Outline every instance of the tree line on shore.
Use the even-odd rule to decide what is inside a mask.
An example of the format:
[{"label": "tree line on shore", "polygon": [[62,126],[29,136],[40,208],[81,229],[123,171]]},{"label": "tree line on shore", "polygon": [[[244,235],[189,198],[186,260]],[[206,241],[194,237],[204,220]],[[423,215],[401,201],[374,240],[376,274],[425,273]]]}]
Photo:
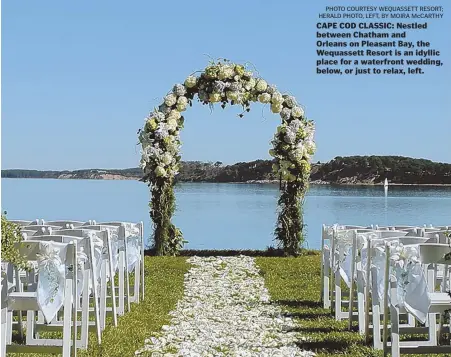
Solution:
[{"label": "tree line on shore", "polygon": [[[328,162],[312,164],[311,181],[321,183],[353,184],[364,183],[371,183],[375,184],[383,182],[387,178],[391,183],[408,184],[451,184],[451,164],[434,162],[430,160],[420,159],[398,156],[355,156],[343,157],[339,156]],[[189,161],[183,162],[177,181],[182,182],[230,182],[271,181],[278,180],[271,171],[273,160],[256,160],[249,162],[241,162],[230,165],[225,165],[220,162],[211,162]],[[107,175],[113,175],[118,179],[140,179],[142,175],[141,168],[130,168],[126,169],[88,169],[69,171],[46,171],[19,169],[2,170],[2,178],[51,178],[56,179],[60,178],[81,179],[105,179]]]}]

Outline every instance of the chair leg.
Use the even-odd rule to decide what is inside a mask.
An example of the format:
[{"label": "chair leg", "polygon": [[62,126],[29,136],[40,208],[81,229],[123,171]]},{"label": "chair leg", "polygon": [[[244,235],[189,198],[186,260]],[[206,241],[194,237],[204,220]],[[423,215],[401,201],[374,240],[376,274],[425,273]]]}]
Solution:
[{"label": "chair leg", "polygon": [[[22,311],[17,311],[18,317],[18,322],[19,338],[22,342],[23,340],[24,335],[23,324],[23,318]],[[16,285],[16,291],[23,292],[23,285],[20,278],[20,274],[18,269],[14,269],[15,273]]]},{"label": "chair leg", "polygon": [[140,262],[141,268],[141,281],[140,285],[141,287],[141,299],[144,300],[145,288],[145,268],[144,253],[144,249],[141,255],[141,264]]},{"label": "chair leg", "polygon": [[72,316],[73,309],[72,308],[72,290],[73,292],[72,280],[67,279],[65,285],[64,309],[64,314],[63,337],[63,349],[62,353],[63,357],[71,357],[71,346],[72,338],[71,334]]},{"label": "chair leg", "polygon": [[145,280],[145,269],[144,250],[145,249],[144,242],[143,222],[140,222],[140,230],[141,244],[141,248],[140,252],[141,256],[140,264],[141,268],[141,285],[140,283],[141,289],[141,299],[144,300]]},{"label": "chair leg", "polygon": [[373,348],[376,350],[382,350],[383,348],[383,344],[381,331],[380,314],[380,308],[379,304],[373,304],[372,309],[372,313],[373,335]]},{"label": "chair leg", "polygon": [[133,302],[138,303],[139,303],[140,299],[140,261],[138,260],[135,264],[134,270],[135,272],[134,291],[134,293]]},{"label": "chair leg", "polygon": [[415,317],[413,315],[409,314],[408,315],[408,326],[411,327],[415,327],[416,325]]},{"label": "chair leg", "polygon": [[125,268],[126,272],[125,276],[126,280],[126,285],[125,283],[126,291],[126,296],[127,308],[127,312],[130,312],[131,310],[131,305],[130,286],[130,276],[128,270],[128,263],[126,258],[126,264]]},{"label": "chair leg", "polygon": [[348,306],[349,310],[348,321],[348,330],[351,331],[352,331],[352,326],[354,318],[354,294],[355,296],[354,289],[355,285],[354,284],[354,280],[351,280],[351,285],[349,295],[349,301]]},{"label": "chair leg", "polygon": [[[331,308],[330,291],[330,279],[328,275],[325,275],[324,280],[324,297],[323,306],[325,309],[329,309]],[[329,273],[328,269],[327,272]]]},{"label": "chair leg", "polygon": [[437,333],[436,313],[431,313],[429,314],[428,315],[428,326],[429,336],[428,341],[429,341],[431,345],[437,345],[438,338]]},{"label": "chair leg", "polygon": [[72,275],[73,273],[72,284],[72,321],[71,342],[71,357],[77,357],[78,339],[77,327],[78,319],[78,307],[80,304],[80,299],[78,295],[78,283],[77,281],[78,269],[74,269]]},{"label": "chair leg", "polygon": [[400,357],[400,348],[399,327],[399,310],[395,307],[390,304],[391,336],[391,356],[394,357]]},{"label": "chair leg", "polygon": [[38,324],[44,324],[45,322],[44,316],[42,312],[40,311],[38,311],[38,315],[37,320]]},{"label": "chair leg", "polygon": [[93,297],[94,303],[95,323],[96,331],[98,343],[100,345],[102,340],[101,335],[101,324],[100,313],[99,298],[97,289],[96,285],[93,285]]},{"label": "chair leg", "polygon": [[6,356],[6,345],[8,328],[7,317],[7,308],[2,308],[1,311],[1,324],[0,331],[1,337],[0,344],[0,355],[1,357]]},{"label": "chair leg", "polygon": [[125,240],[124,243],[124,257],[125,267],[124,265],[126,284],[125,282],[126,294],[127,310],[129,313],[131,309],[130,302],[131,298],[130,293],[130,276],[128,268],[128,247],[127,240]]},{"label": "chair leg", "polygon": [[334,272],[335,266],[335,261],[336,257],[335,250],[335,246],[334,239],[332,239],[331,244],[331,249],[329,253],[330,265],[330,272],[329,274],[330,278],[329,293],[330,299],[331,313],[335,315],[335,270]]},{"label": "chair leg", "polygon": [[324,280],[325,276],[325,267],[324,246],[324,233],[325,227],[323,224],[321,234],[321,241],[320,262],[321,262],[320,273],[321,284],[320,291],[320,302],[324,304],[325,298]]},{"label": "chair leg", "polygon": [[365,335],[365,330],[366,322],[365,320],[366,316],[365,303],[366,303],[364,299],[364,292],[359,288],[357,299],[358,301],[358,316],[359,332],[361,335]]},{"label": "chair leg", "polygon": [[439,317],[438,338],[438,344],[440,345],[444,344],[445,340],[444,342],[443,329],[445,321],[445,313],[441,313]]},{"label": "chair leg", "polygon": [[[106,261],[104,260],[102,261],[101,272],[101,281],[100,302],[100,329],[102,332],[105,328],[106,318],[106,308],[107,290],[106,265]],[[110,277],[111,281],[112,277]]]},{"label": "chair leg", "polygon": [[86,269],[84,272],[83,284],[84,283],[82,295],[82,304],[81,331],[81,335],[80,348],[86,349],[88,345],[88,341],[89,335],[88,331],[89,329],[89,286],[91,271]]},{"label": "chair leg", "polygon": [[26,332],[27,330],[26,337],[26,345],[30,345],[34,344],[35,334],[35,320],[36,318],[35,311],[27,311],[27,318],[26,323],[27,327]]},{"label": "chair leg", "polygon": [[108,262],[109,274],[110,276],[111,290],[112,310],[113,314],[113,323],[116,328],[118,323],[117,318],[117,306],[116,295],[114,279],[115,275],[115,271],[113,266],[112,257],[113,253],[110,239],[109,238],[107,243],[108,247],[108,258],[109,256]]},{"label": "chair leg", "polygon": [[112,264],[109,264],[110,273],[111,279],[110,278],[111,288],[112,305],[113,319],[113,323],[116,328],[118,323],[117,318],[117,307],[115,286],[114,279],[114,272]]},{"label": "chair leg", "polygon": [[335,284],[335,318],[337,321],[341,321],[341,306],[342,302],[341,297],[342,299],[341,292],[341,285],[340,287],[341,279],[339,270],[338,268],[335,272],[335,280],[334,278]]},{"label": "chair leg", "polygon": [[330,258],[326,252],[324,256],[325,257],[324,261],[323,282],[323,295],[324,297],[323,302],[323,306],[326,310],[327,309],[331,308],[330,289]]},{"label": "chair leg", "polygon": [[119,269],[119,294],[118,301],[119,299],[118,308],[118,314],[120,315],[124,315],[125,313],[125,279],[123,266],[125,265],[124,260],[123,251],[119,252],[119,259],[118,257],[119,265],[118,263]]}]

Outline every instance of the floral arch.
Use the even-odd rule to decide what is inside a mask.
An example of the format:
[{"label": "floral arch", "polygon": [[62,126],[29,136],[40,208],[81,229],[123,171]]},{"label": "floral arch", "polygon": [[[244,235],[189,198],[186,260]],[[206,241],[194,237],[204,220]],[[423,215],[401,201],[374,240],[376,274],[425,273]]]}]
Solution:
[{"label": "floral arch", "polygon": [[274,158],[273,171],[280,180],[280,196],[278,202],[278,221],[274,232],[276,240],[286,255],[297,255],[303,242],[303,223],[302,208],[303,200],[308,184],[310,169],[310,157],[315,150],[313,121],[307,119],[302,108],[293,96],[282,94],[274,87],[261,78],[256,78],[245,66],[224,60],[215,62],[211,62],[199,76],[189,75],[183,84],[176,84],[170,93],[164,97],[164,102],[146,117],[144,128],[138,131],[139,141],[142,147],[141,167],[144,172],[143,181],[147,182],[151,190],[150,215],[153,222],[153,247],[157,255],[174,255],[182,248],[184,242],[182,233],[171,221],[175,209],[174,178],[178,172],[181,159],[179,150],[181,144],[179,134],[184,125],[184,118],[182,114],[192,103],[196,94],[202,104],[211,106],[215,103],[221,103],[221,107],[225,108],[227,104],[243,106],[244,112],[249,112],[251,102],[258,102],[270,105],[271,111],[280,115],[281,123],[272,141],[273,148],[269,152]]}]

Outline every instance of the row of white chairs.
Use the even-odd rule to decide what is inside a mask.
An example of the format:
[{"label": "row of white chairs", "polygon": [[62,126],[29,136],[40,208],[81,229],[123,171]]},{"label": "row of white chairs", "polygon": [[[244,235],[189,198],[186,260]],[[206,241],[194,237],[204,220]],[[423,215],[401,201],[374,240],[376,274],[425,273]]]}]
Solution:
[{"label": "row of white chairs", "polygon": [[[131,310],[131,303],[137,303],[144,298],[144,241],[143,223],[79,221],[11,221],[21,226],[24,241],[16,245],[22,255],[30,265],[29,272],[21,271],[11,264],[2,262],[1,355],[17,352],[24,353],[62,353],[63,357],[76,355],[77,349],[87,349],[90,329],[96,332],[98,344],[102,342],[102,332],[106,326],[106,316],[111,315],[115,327],[119,316]],[[62,338],[43,338],[40,334],[45,331],[62,331]],[[22,340],[25,334],[25,344],[13,343],[13,330]]]},{"label": "row of white chairs", "polygon": [[[402,353],[451,353],[450,345],[442,345],[443,332],[449,331],[449,326],[443,326],[443,315],[446,310],[451,309],[451,299],[447,292],[450,286],[450,274],[448,264],[442,257],[451,251],[449,236],[451,226],[426,227],[402,226],[393,226],[389,227],[336,225],[328,226],[322,225],[322,242],[321,297],[325,308],[330,308],[337,320],[347,319],[350,331],[356,321],[359,333],[365,336],[368,344],[373,336],[373,348],[384,350],[384,355],[391,351],[392,356],[398,356]],[[400,341],[400,333],[428,335],[427,341]],[[348,286],[346,293],[342,290],[342,285]],[[399,316],[406,319],[402,324]]]}]

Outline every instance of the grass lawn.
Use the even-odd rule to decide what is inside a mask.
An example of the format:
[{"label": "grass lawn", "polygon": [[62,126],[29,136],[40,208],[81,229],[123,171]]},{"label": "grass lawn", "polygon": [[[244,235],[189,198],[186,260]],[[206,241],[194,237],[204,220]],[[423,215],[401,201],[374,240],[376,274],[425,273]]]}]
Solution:
[{"label": "grass lawn", "polygon": [[261,270],[273,301],[277,303],[299,322],[299,333],[310,339],[307,341],[299,341],[299,346],[305,349],[314,351],[320,357],[338,355],[370,357],[383,355],[381,351],[376,351],[364,345],[364,339],[356,332],[347,331],[347,321],[337,322],[331,315],[329,310],[323,308],[319,301],[320,297],[320,255],[310,255],[296,258],[268,258],[264,257],[256,258],[256,262]]},{"label": "grass lawn", "polygon": [[[90,333],[89,347],[86,351],[78,350],[77,356],[115,357],[133,356],[136,350],[144,346],[144,340],[150,336],[152,331],[159,331],[161,326],[169,322],[169,312],[175,308],[176,303],[183,295],[184,274],[188,271],[190,266],[186,261],[186,257],[145,257],[145,300],[139,303],[131,305],[131,311],[118,318],[118,327],[114,327],[109,323],[102,336],[102,344],[98,346],[95,333]],[[45,354],[8,354],[8,356],[25,356],[23,357],[54,356]]]}]

